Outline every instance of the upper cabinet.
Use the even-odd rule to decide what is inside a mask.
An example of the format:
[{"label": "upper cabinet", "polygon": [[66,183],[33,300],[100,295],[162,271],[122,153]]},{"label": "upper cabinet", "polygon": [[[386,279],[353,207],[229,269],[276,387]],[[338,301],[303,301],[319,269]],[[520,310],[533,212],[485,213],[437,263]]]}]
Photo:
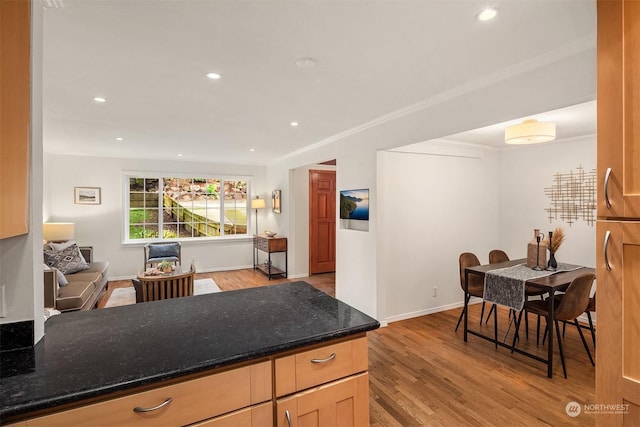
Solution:
[{"label": "upper cabinet", "polygon": [[0,186],[0,239],[28,233],[29,195],[29,146],[30,104],[30,2],[25,0],[0,1]]},{"label": "upper cabinet", "polygon": [[598,80],[597,84],[598,144],[597,156],[598,160],[598,218],[640,218],[640,2],[623,0],[600,0],[598,4],[598,29],[597,64]]}]

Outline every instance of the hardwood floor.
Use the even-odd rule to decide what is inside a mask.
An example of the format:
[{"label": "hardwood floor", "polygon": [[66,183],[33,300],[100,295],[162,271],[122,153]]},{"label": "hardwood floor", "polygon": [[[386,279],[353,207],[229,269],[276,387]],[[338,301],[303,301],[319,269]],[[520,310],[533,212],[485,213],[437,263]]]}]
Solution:
[{"label": "hardwood floor", "polygon": [[[573,401],[582,406],[595,403],[595,369],[590,363],[574,326],[566,328],[565,351],[568,379],[563,377],[557,345],[553,379],[547,379],[545,365],[502,348],[497,349],[489,342],[470,335],[467,344],[463,340],[462,326],[454,332],[460,308],[392,323],[388,326],[369,333],[370,403],[370,421],[372,426],[500,426],[511,425],[526,426],[595,425],[595,415],[582,413],[574,418],[567,416],[566,405]],[[228,290],[303,280],[330,294],[335,296],[335,277],[333,273],[321,274],[299,279],[273,279],[269,281],[263,273],[247,269],[231,271],[198,274],[197,278],[211,277],[223,291]],[[546,345],[536,347],[535,317],[531,315],[530,334],[528,341],[524,336],[524,329],[519,347],[546,357]],[[470,327],[476,330],[481,329],[486,335],[493,335],[493,321],[479,327],[480,304],[470,306]],[[499,309],[499,336],[504,338],[508,325],[507,310]],[[108,294],[116,287],[132,286],[130,281],[111,281]],[[100,301],[100,308],[106,303],[106,297]]]}]

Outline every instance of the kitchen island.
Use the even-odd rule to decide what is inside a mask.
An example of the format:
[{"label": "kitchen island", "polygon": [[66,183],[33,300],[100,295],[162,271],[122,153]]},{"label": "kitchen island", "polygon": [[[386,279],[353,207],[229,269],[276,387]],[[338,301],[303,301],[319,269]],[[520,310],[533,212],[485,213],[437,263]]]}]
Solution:
[{"label": "kitchen island", "polygon": [[[308,394],[338,396],[332,386],[352,390],[356,396],[336,403],[337,409],[356,419],[362,421],[363,392],[368,414],[368,385],[366,347],[366,332],[380,327],[376,320],[303,282],[276,285],[159,301],[85,312],[69,313],[51,318],[45,323],[45,337],[33,348],[33,357],[3,355],[4,370],[0,379],[0,423],[22,425],[69,425],[77,419],[92,425],[127,424],[187,424],[208,419],[214,424],[219,417],[242,413],[247,425],[258,425],[268,419],[278,425],[294,416],[306,416],[300,404],[292,404],[292,399],[307,398]],[[207,404],[197,403],[202,398]]]}]

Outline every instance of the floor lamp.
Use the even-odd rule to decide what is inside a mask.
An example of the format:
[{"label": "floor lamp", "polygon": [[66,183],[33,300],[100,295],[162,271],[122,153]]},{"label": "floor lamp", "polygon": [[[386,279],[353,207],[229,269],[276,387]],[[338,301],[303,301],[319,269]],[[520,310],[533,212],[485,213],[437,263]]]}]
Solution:
[{"label": "floor lamp", "polygon": [[256,223],[255,234],[257,235],[259,234],[258,230],[258,209],[262,209],[266,207],[265,200],[261,199],[257,196],[256,195],[256,199],[252,199],[251,204],[251,208],[256,210],[255,211]]}]

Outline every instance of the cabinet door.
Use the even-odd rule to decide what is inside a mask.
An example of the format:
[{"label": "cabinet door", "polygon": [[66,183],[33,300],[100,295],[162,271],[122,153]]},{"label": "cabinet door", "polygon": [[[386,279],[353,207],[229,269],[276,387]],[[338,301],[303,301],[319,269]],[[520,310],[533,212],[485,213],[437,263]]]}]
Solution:
[{"label": "cabinet door", "polygon": [[597,150],[598,166],[598,218],[640,218],[640,146],[640,24],[640,3],[636,0],[598,0],[598,27],[597,68],[598,76],[597,95],[598,103],[597,107],[598,121],[597,132],[598,146]]},{"label": "cabinet door", "polygon": [[277,408],[277,427],[313,427],[336,426],[344,427],[355,426],[369,426],[369,413],[368,372],[299,393],[287,398],[279,399],[276,404]]},{"label": "cabinet door", "polygon": [[627,425],[640,425],[640,309],[640,229],[640,222],[597,221],[597,298],[596,302],[597,324],[596,402],[601,405],[618,405],[595,413],[598,425],[614,426]]},{"label": "cabinet door", "polygon": [[0,239],[28,233],[29,193],[29,136],[30,114],[30,0],[0,1],[0,153],[0,181],[2,185],[0,192]]},{"label": "cabinet door", "polygon": [[273,424],[273,418],[272,405],[270,402],[260,405],[258,405],[208,420],[191,426],[192,427],[271,427]]}]

